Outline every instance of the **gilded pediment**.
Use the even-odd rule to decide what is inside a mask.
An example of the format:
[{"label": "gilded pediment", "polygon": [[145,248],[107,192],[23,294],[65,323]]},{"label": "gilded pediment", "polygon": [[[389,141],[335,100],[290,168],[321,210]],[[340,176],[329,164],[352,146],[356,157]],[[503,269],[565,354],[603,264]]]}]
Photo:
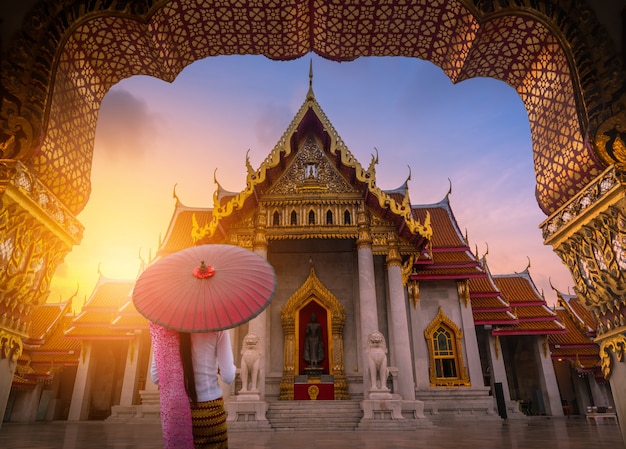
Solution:
[{"label": "gilded pediment", "polygon": [[322,149],[319,143],[313,136],[309,136],[305,141],[292,162],[274,185],[266,193],[270,195],[298,195],[306,192],[351,193],[358,192],[345,179],[332,164]]}]

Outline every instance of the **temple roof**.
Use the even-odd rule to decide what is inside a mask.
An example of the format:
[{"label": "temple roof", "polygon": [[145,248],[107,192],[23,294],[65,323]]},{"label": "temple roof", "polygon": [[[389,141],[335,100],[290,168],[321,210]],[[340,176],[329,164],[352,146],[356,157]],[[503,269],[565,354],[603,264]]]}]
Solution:
[{"label": "temple roof", "polygon": [[223,241],[226,237],[226,229],[233,223],[241,219],[258,206],[259,196],[269,190],[295,159],[306,139],[313,135],[330,164],[350,185],[354,193],[360,195],[371,210],[375,211],[395,226],[400,236],[420,249],[433,234],[428,215],[419,220],[412,214],[407,192],[401,193],[394,191],[388,193],[376,186],[375,166],[378,159],[374,157],[366,170],[350,152],[328,119],[318,103],[310,87],[304,102],[296,114],[290,125],[274,148],[256,171],[251,167],[248,159],[246,160],[248,171],[245,189],[233,196],[233,192],[224,192],[220,185],[214,196],[214,205],[210,219],[202,224],[198,219],[193,228],[193,241],[204,243]]},{"label": "temple roof", "polygon": [[115,329],[133,331],[148,329],[148,320],[139,313],[135,307],[131,297],[121,306],[116,317],[113,319],[112,324]]},{"label": "temple roof", "polygon": [[127,339],[132,337],[123,329],[116,328],[112,323],[114,319],[118,317],[121,306],[127,302],[135,281],[123,280],[114,280],[106,278],[101,275],[95,288],[89,299],[78,316],[73,319],[69,327],[65,332],[65,337],[85,340],[106,339]]},{"label": "temple roof", "polygon": [[474,277],[484,277],[485,273],[479,262],[471,251],[460,229],[452,211],[449,200],[449,194],[444,199],[438,203],[426,205],[412,205],[413,216],[418,220],[424,220],[429,216],[433,232],[428,251],[423,251],[415,261],[413,272],[410,277],[415,280],[450,279],[468,279]]},{"label": "temple roof", "polygon": [[545,300],[536,287],[527,268],[524,272],[505,275],[493,275],[493,279],[498,289],[512,309],[514,315],[518,318],[519,322],[511,326],[503,326],[493,330],[493,335],[522,335],[563,333],[567,331],[554,312],[549,309]]},{"label": "temple roof", "polygon": [[[579,372],[593,372],[598,382],[606,381],[602,372],[599,350],[599,345],[594,341],[595,331],[592,327],[595,323],[591,314],[584,313],[580,314],[577,309],[583,305],[575,295],[565,295],[557,291],[559,307],[555,308],[556,313],[568,332],[564,334],[549,335],[549,341],[552,358],[559,361],[566,360]],[[584,319],[592,319],[594,323],[587,323]]]},{"label": "temple roof", "polygon": [[50,333],[52,333],[59,322],[60,318],[71,311],[72,301],[70,300],[60,303],[47,303],[38,307],[33,311],[32,318],[32,323],[30,331],[30,338],[25,343],[31,345],[44,342]]},{"label": "temple roof", "polygon": [[160,245],[157,256],[162,257],[180,250],[194,246],[194,242],[192,234],[192,229],[203,226],[210,222],[212,217],[212,209],[189,207],[185,205],[176,197],[175,207],[164,238]]},{"label": "temple roof", "polygon": [[51,381],[56,372],[66,366],[77,366],[81,348],[80,341],[64,338],[64,331],[75,317],[71,312],[71,300],[62,303],[46,304],[39,306],[33,314],[33,324],[31,328],[31,337],[24,342],[24,349],[18,361],[15,374],[13,378],[12,387],[19,389],[34,388],[39,381],[47,382]]}]

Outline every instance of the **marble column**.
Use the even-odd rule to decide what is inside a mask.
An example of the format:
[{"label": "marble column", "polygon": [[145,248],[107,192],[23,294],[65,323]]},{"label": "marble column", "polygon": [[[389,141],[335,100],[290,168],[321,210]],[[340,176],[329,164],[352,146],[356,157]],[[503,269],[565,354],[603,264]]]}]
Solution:
[{"label": "marble column", "polygon": [[[615,405],[615,409],[618,417],[621,433],[625,441],[625,448],[626,446],[626,364],[621,356],[619,358],[617,353],[610,348],[608,357],[612,358],[609,363],[611,367],[609,381],[611,388]],[[620,341],[626,341],[625,335],[619,333]]]},{"label": "marble column", "polygon": [[547,336],[535,336],[535,358],[537,362],[539,380],[545,403],[546,413],[551,416],[564,416],[559,389],[548,343]]},{"label": "marble column", "polygon": [[478,342],[476,335],[475,327],[472,309],[469,296],[469,286],[467,280],[457,281],[457,289],[459,296],[459,303],[464,338],[466,362],[468,369],[468,373],[471,385],[470,388],[474,390],[486,390],[484,383],[479,351]]},{"label": "marble column", "polygon": [[38,382],[33,389],[21,391],[17,396],[13,406],[11,417],[10,421],[14,422],[29,423],[35,422],[36,419],[44,383]]},{"label": "marble column", "polygon": [[492,383],[501,383],[502,389],[508,415],[519,411],[511,399],[511,397],[502,350],[500,343],[499,338],[492,335],[490,331],[486,331],[488,334],[488,339],[487,343],[488,349],[489,364]]},{"label": "marble column", "polygon": [[139,355],[141,348],[141,335],[138,331],[129,342],[127,354],[121,393],[119,406],[132,406],[135,400],[137,389],[137,379],[139,375],[138,364],[139,366]]},{"label": "marble column", "polygon": [[[3,373],[0,377],[0,411],[4,417],[10,394],[13,378],[17,364],[17,360],[22,352],[22,344],[21,337],[10,334],[0,330],[0,337],[2,337],[0,347],[0,372]],[[0,429],[2,425],[2,420],[0,420]]]},{"label": "marble column", "polygon": [[390,321],[393,332],[393,351],[395,355],[395,363],[398,369],[398,392],[403,400],[407,400],[411,401],[415,400],[415,386],[410,345],[410,338],[408,326],[407,311],[407,304],[405,299],[404,288],[402,277],[401,257],[398,248],[398,243],[396,233],[390,233],[389,239],[389,251],[387,257],[387,264],[389,291],[390,309]]},{"label": "marble column", "polygon": [[89,415],[89,410],[92,382],[90,374],[90,368],[92,364],[92,341],[83,341],[81,352],[79,358],[79,363],[75,379],[74,387],[69,411],[67,421],[76,421],[87,420]]},{"label": "marble column", "polygon": [[368,357],[365,350],[367,343],[368,336],[374,331],[379,330],[377,311],[375,276],[374,264],[372,248],[372,240],[369,225],[369,218],[362,204],[358,211],[357,220],[358,229],[357,248],[357,256],[359,276],[359,295],[361,358],[361,363],[363,379],[363,387],[364,397],[367,397],[367,393],[371,387],[369,378],[367,375]]},{"label": "marble column", "polygon": [[420,291],[420,286],[419,281],[413,280],[409,280],[407,284],[408,299],[411,304],[409,311],[412,324],[412,328],[417,330],[412,337],[413,341],[415,372],[416,391],[426,391],[430,389],[429,364],[429,354],[427,342],[423,335],[423,331],[428,326],[428,322],[424,319],[424,315],[421,308]]}]

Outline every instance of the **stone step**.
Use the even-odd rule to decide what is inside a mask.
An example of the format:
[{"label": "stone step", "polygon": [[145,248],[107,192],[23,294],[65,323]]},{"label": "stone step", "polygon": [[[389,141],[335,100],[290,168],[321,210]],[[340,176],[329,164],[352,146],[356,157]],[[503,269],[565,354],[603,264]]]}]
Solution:
[{"label": "stone step", "polygon": [[334,430],[354,430],[361,420],[362,414],[359,403],[350,401],[276,401],[268,403],[267,419],[275,430],[317,430],[321,429]]}]

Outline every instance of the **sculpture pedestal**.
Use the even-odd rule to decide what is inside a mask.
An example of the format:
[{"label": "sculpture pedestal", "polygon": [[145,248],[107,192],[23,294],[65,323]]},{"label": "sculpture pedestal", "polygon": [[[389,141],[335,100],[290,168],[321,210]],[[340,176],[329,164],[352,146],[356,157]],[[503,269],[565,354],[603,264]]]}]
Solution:
[{"label": "sculpture pedestal", "polygon": [[380,390],[370,391],[369,398],[361,402],[361,408],[363,411],[363,416],[359,424],[358,428],[364,430],[415,430],[417,427],[433,425],[426,418],[423,412],[423,403],[420,401],[403,401],[398,395],[394,395]]},{"label": "sculpture pedestal", "polygon": [[237,401],[246,402],[259,402],[260,400],[260,395],[258,390],[242,391],[240,390],[237,396]]},{"label": "sculpture pedestal", "polygon": [[266,401],[261,401],[257,392],[240,392],[236,401],[230,401],[226,404],[227,414],[227,421],[229,429],[247,431],[272,431],[271,427],[266,417],[268,405]]}]

